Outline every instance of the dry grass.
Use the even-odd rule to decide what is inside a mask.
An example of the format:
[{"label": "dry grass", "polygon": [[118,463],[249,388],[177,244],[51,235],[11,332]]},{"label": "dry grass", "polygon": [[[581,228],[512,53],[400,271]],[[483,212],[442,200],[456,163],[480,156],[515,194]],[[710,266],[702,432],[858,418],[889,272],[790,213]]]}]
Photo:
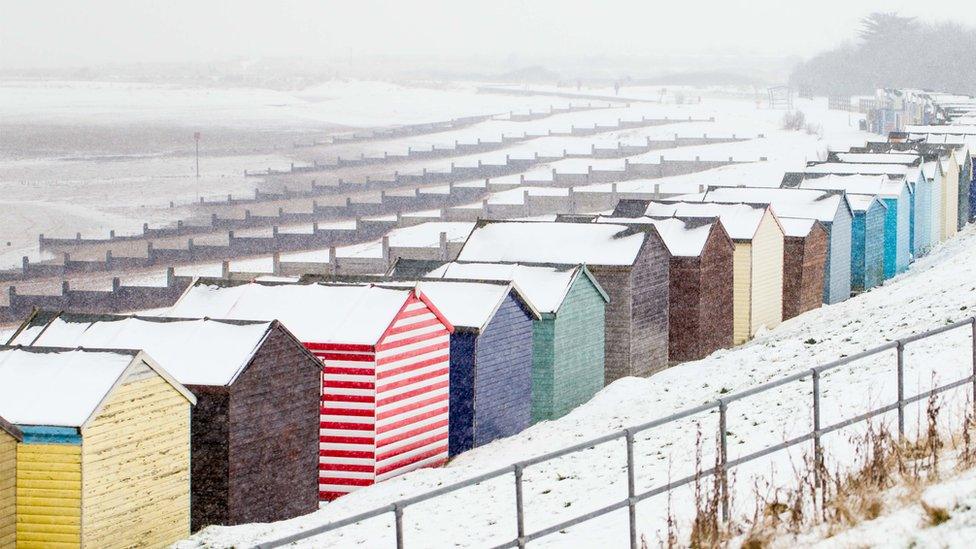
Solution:
[{"label": "dry grass", "polygon": [[920,504],[925,514],[927,526],[937,526],[949,520],[951,516],[948,510],[943,507],[931,505],[924,501],[921,501]]},{"label": "dry grass", "polygon": [[[967,469],[976,466],[976,443],[971,436],[976,429],[976,407],[965,415],[962,429],[947,438],[939,432],[938,421],[941,410],[941,401],[933,396],[928,400],[925,412],[925,424],[916,440],[901,439],[884,424],[868,423],[864,434],[850,439],[855,454],[845,467],[828,468],[822,459],[805,456],[793,472],[794,480],[790,488],[763,489],[754,485],[754,510],[751,517],[737,520],[722,520],[723,499],[731,507],[729,486],[725,485],[721,467],[723,456],[716,454],[714,467],[717,474],[705,476],[702,458],[702,439],[700,431],[696,440],[696,477],[694,483],[694,517],[688,537],[680,536],[668,501],[668,535],[659,545],[670,549],[684,545],[695,548],[726,547],[733,540],[746,549],[763,549],[784,535],[794,536],[818,527],[828,537],[866,521],[878,518],[891,506],[920,502],[923,489],[939,479],[942,455],[949,442],[956,451],[956,468]],[[922,502],[926,526],[935,526],[949,520],[950,514],[947,509]]]},{"label": "dry grass", "polygon": [[[849,440],[854,451],[853,460],[846,460],[846,466],[828,467],[823,460],[806,455],[794,469],[792,487],[785,488],[753,487],[754,509],[751,517],[722,519],[723,500],[732,510],[731,491],[722,472],[723,455],[716,455],[713,467],[717,474],[706,475],[702,455],[702,436],[699,430],[696,440],[694,494],[694,516],[687,537],[680,534],[672,511],[670,493],[668,497],[667,539],[659,539],[659,546],[671,549],[677,547],[708,548],[727,547],[732,542],[746,549],[761,549],[772,546],[782,536],[797,536],[818,527],[827,538],[862,523],[879,517],[891,507],[920,503],[925,519],[923,526],[936,526],[951,519],[950,510],[923,502],[921,496],[925,488],[939,480],[946,449],[951,445],[956,469],[961,471],[976,468],[976,405],[968,406],[960,429],[948,435],[938,430],[941,401],[934,396],[928,399],[919,436],[914,439],[901,438],[886,425],[869,422],[864,433]],[[647,542],[642,538],[641,547],[646,549]]]}]

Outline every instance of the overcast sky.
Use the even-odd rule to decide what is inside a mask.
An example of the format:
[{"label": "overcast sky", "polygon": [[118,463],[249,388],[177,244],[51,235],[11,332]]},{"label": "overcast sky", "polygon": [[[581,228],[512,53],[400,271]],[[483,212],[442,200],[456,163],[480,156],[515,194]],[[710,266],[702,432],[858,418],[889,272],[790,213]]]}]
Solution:
[{"label": "overcast sky", "polygon": [[976,26],[976,13],[971,0],[946,0],[933,4],[911,0],[477,0],[344,0],[340,1],[198,0],[137,1],[131,0],[0,0],[0,68],[82,66],[114,63],[222,60],[241,57],[303,57],[328,60],[352,55],[399,54],[460,57],[472,55],[521,56],[641,55],[667,53],[729,53],[809,56],[853,36],[859,17],[872,11],[894,11],[927,19],[952,18],[957,22]]}]

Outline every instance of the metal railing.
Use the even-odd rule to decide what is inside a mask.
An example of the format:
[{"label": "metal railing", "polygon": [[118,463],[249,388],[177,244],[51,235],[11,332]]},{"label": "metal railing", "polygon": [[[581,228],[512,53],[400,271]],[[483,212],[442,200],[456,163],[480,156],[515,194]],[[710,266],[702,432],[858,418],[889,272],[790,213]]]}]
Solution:
[{"label": "metal railing", "polygon": [[[630,545],[634,549],[638,547],[636,507],[639,502],[689,484],[697,479],[718,475],[722,476],[719,486],[727,487],[729,469],[805,442],[813,441],[814,460],[822,464],[823,457],[822,436],[897,409],[899,436],[903,436],[905,429],[905,406],[970,383],[973,392],[972,401],[976,404],[976,316],[891,342],[836,361],[812,368],[658,419],[570,446],[461,481],[369,511],[258,545],[261,549],[278,547],[343,528],[359,522],[392,513],[394,518],[396,547],[401,549],[405,547],[403,513],[405,508],[455,491],[510,474],[514,476],[514,492],[516,531],[513,539],[496,547],[502,548],[513,547],[524,548],[528,542],[624,508],[628,508]],[[523,472],[528,467],[620,439],[626,441],[628,498],[533,532],[527,532],[524,519]],[[716,408],[719,412],[717,465],[640,493],[635,489],[634,435]],[[801,381],[808,376],[812,378],[813,431],[729,461],[726,433],[727,408],[730,404],[793,382]],[[892,349],[896,350],[897,401],[827,426],[821,426],[821,377],[823,373],[851,363]],[[972,370],[969,376],[908,397],[904,393],[904,352],[908,344],[961,328],[970,325],[972,336]],[[722,518],[727,521],[729,515],[728,492],[720,499]]]}]

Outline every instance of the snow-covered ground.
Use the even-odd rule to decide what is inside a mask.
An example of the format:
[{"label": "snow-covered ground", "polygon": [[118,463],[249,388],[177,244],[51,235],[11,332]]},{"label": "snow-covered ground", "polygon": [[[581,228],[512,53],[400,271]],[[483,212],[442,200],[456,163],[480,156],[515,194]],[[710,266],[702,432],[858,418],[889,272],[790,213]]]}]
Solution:
[{"label": "snow-covered ground", "polygon": [[[852,528],[831,535],[823,528],[816,528],[799,536],[782,536],[769,545],[778,549],[804,547],[820,549],[843,549],[865,547],[893,549],[910,548],[968,549],[973,547],[976,536],[976,470],[969,470],[962,473],[953,473],[943,480],[925,488],[919,495],[903,505],[891,505],[892,498],[887,498],[886,511],[878,518],[861,523]],[[923,506],[923,502],[932,508],[941,508],[948,512],[948,520],[937,525],[931,524]],[[895,487],[890,492],[897,497],[897,492],[905,487]]]},{"label": "snow-covered ground", "polygon": [[[539,423],[518,435],[466,452],[443,468],[416,471],[348,495],[312,514],[280,523],[207,528],[179,547],[226,547],[253,544],[347,517],[557,449],[689,408],[889,341],[967,317],[976,308],[976,228],[970,227],[885,285],[848,301],[812,311],[759,334],[753,341],[734,349],[719,351],[703,360],[682,364],[649,378],[624,378],[605,388],[589,402],[559,420]],[[618,501],[627,495],[623,442],[611,442],[525,469],[526,530],[532,532]],[[509,475],[408,507],[404,514],[406,543],[414,547],[480,547],[509,541],[515,536],[513,478]],[[730,404],[727,428],[731,460],[811,430],[810,379],[806,379]],[[693,473],[696,431],[702,429],[705,466],[711,461],[717,413],[704,413],[636,436],[637,493]],[[826,426],[893,401],[896,395],[894,351],[890,351],[829,372],[822,378],[822,421]],[[969,330],[964,328],[907,346],[906,355],[906,395],[969,375],[973,366]],[[747,502],[734,508],[735,513],[751,514],[753,478],[760,475],[775,484],[791,481],[795,461],[809,449],[804,445],[734,469],[733,501]],[[627,515],[622,510],[532,542],[533,546],[624,546],[627,538]],[[308,547],[369,547],[393,545],[391,514],[299,543]],[[664,537],[668,499],[664,495],[642,502],[638,508],[639,531],[651,545]],[[861,427],[844,429],[823,438],[830,458],[842,463],[850,451],[849,437]],[[956,418],[970,388],[945,392],[943,419]],[[689,516],[689,489],[674,491],[672,505],[682,527]],[[922,422],[919,406],[907,407],[909,433]]]}]

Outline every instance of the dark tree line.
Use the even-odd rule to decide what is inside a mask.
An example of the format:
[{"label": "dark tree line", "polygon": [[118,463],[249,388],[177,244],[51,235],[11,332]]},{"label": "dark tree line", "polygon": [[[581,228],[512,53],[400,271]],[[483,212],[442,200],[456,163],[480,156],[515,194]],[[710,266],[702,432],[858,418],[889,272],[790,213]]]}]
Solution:
[{"label": "dark tree line", "polygon": [[918,88],[959,93],[976,94],[976,29],[952,23],[924,23],[892,13],[875,13],[862,19],[857,40],[820,54],[797,66],[790,77],[790,84],[805,93],[821,95],[850,95],[871,94],[878,87]]}]

